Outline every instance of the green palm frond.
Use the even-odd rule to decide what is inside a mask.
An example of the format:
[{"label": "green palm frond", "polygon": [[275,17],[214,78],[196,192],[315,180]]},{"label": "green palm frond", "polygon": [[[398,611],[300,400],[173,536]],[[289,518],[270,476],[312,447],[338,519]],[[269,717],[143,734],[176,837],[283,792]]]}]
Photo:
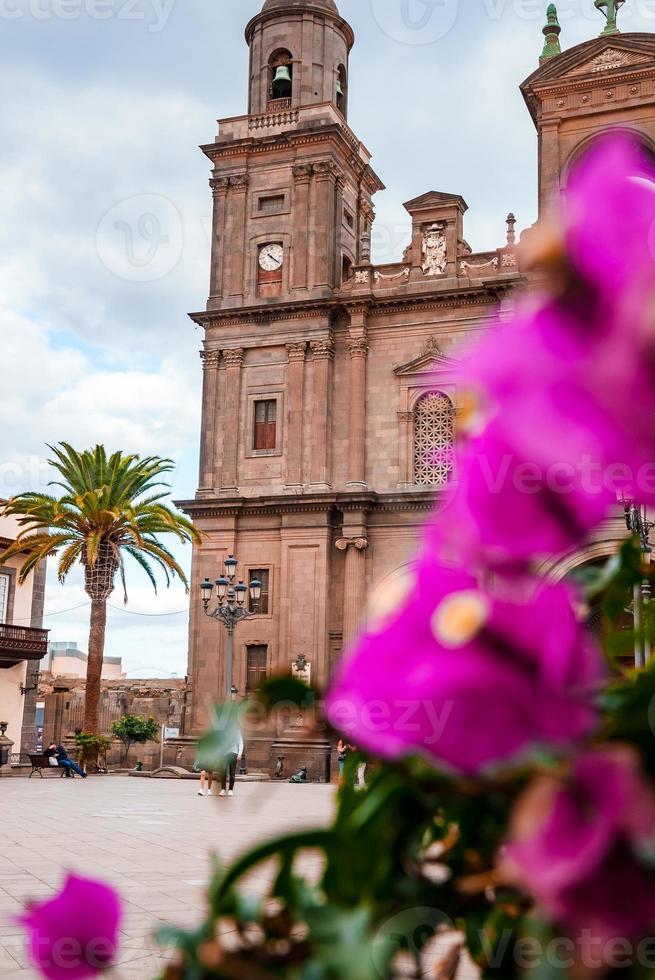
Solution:
[{"label": "green palm frond", "polygon": [[[189,589],[184,571],[169,550],[158,538],[172,533],[182,543],[200,543],[200,535],[191,522],[166,503],[169,487],[166,478],[174,468],[173,460],[115,452],[109,456],[102,445],[80,453],[66,441],[54,446],[47,446],[53,455],[49,462],[56,474],[47,493],[27,492],[17,495],[3,505],[0,514],[15,517],[19,527],[17,539],[0,557],[0,565],[19,554],[25,556],[20,573],[22,581],[45,558],[58,555],[58,576],[63,582],[72,568],[80,562],[87,570],[94,569],[99,562],[115,562],[124,588],[126,584],[123,555],[127,554],[139,564],[156,591],[157,585],[155,567],[162,573],[168,585],[175,576]],[[62,492],[58,497],[54,492],[55,488]]]}]

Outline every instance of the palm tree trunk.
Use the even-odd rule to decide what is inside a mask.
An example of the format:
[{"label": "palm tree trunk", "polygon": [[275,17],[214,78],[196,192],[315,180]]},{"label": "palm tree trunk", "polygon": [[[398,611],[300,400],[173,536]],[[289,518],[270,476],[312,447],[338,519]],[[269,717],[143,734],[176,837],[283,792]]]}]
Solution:
[{"label": "palm tree trunk", "polygon": [[89,637],[87,671],[84,728],[85,733],[100,734],[99,721],[99,711],[101,688],[101,679],[103,663],[107,612],[106,607],[106,599],[92,599]]}]

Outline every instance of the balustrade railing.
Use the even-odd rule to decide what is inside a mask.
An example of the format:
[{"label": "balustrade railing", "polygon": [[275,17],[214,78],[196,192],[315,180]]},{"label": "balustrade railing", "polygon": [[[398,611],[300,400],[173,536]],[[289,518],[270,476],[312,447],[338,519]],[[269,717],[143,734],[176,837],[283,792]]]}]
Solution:
[{"label": "balustrade railing", "polygon": [[42,657],[46,655],[48,650],[48,630],[28,627],[0,624],[0,651],[24,651],[28,653],[38,653]]}]

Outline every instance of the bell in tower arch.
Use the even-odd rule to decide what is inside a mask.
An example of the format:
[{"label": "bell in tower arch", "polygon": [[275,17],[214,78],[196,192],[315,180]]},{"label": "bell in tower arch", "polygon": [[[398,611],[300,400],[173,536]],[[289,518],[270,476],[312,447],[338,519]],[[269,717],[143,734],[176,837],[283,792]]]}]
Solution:
[{"label": "bell in tower arch", "polygon": [[290,98],[292,93],[292,75],[289,65],[282,65],[276,68],[272,84],[272,95],[274,99]]}]

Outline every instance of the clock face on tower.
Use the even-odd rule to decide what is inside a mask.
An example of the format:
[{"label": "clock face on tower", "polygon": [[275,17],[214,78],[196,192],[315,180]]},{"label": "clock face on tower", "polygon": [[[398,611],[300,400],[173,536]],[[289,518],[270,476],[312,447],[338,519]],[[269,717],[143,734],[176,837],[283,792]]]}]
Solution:
[{"label": "clock face on tower", "polygon": [[259,264],[262,270],[269,272],[273,272],[278,270],[282,267],[284,259],[284,253],[283,246],[277,243],[266,245],[261,248],[259,255]]}]

